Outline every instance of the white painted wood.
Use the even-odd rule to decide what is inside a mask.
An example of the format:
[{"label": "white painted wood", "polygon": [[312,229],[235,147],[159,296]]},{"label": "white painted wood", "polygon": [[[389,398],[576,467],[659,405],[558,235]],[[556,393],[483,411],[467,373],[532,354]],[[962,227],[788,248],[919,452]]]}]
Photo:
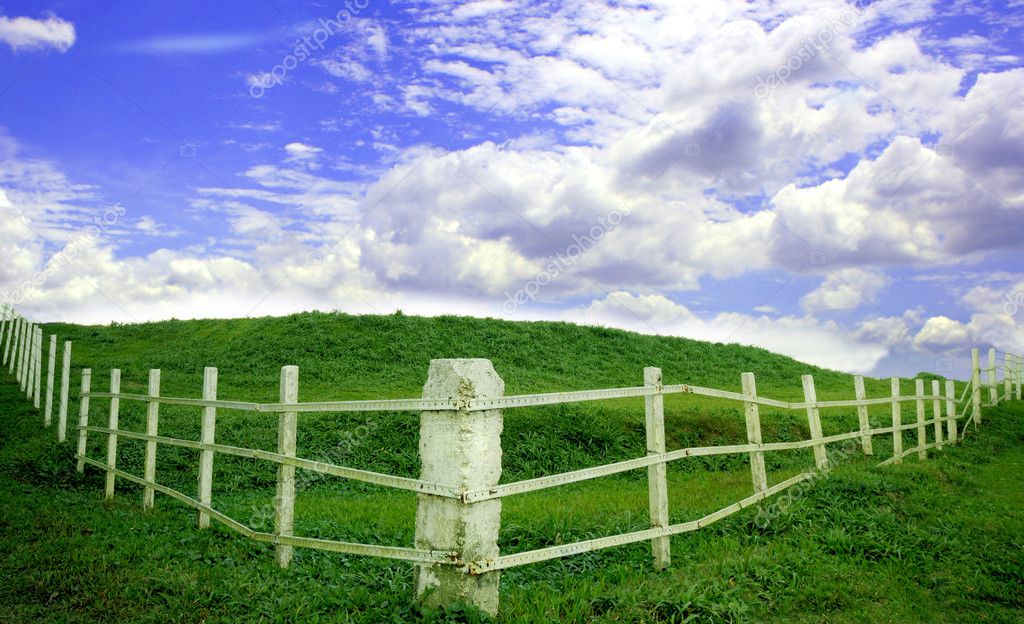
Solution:
[{"label": "white painted wood", "polygon": [[926,460],[928,451],[924,448],[927,444],[925,423],[926,417],[926,407],[924,398],[925,394],[924,387],[924,380],[920,379],[915,379],[916,398],[915,402],[916,408],[917,439],[918,455],[919,460]]},{"label": "white painted wood", "polygon": [[82,374],[79,425],[79,430],[77,452],[78,463],[76,468],[78,473],[84,473],[85,459],[87,448],[87,432],[86,428],[89,422],[89,394],[91,383],[91,369],[83,369]]},{"label": "white painted wood", "polygon": [[[471,411],[464,407],[457,410],[421,411],[419,448],[421,463],[420,479],[465,491],[497,486],[501,476],[501,436],[503,418],[501,410]],[[452,552],[464,562],[496,560],[500,553],[497,542],[501,521],[501,500],[493,500],[471,503],[425,494],[417,494],[415,546],[418,550]],[[416,595],[431,606],[442,606],[457,602],[469,603],[492,615],[498,611],[499,572],[471,575],[463,568],[434,564],[418,564],[416,568],[414,583]],[[475,399],[483,400],[503,396],[504,384],[488,359],[436,359],[431,361],[427,380],[423,392],[423,399],[456,399],[462,406]]]},{"label": "white painted wood", "polygon": [[[652,527],[667,527],[669,523],[667,481],[667,467],[664,462],[648,466],[649,518]],[[645,423],[647,456],[663,456],[666,451],[664,416],[664,398],[662,394],[652,394],[645,397]],[[670,564],[670,537],[658,537],[651,540],[653,562],[656,569],[666,569]],[[663,382],[661,369],[656,367],[646,367],[643,372],[644,376],[644,385],[648,387],[661,388]]]},{"label": "white painted wood", "polygon": [[[759,404],[749,401],[744,404],[748,443],[762,445],[762,436],[759,409]],[[764,451],[752,451],[750,455],[751,469],[754,493],[761,493],[768,490]],[[741,375],[741,381],[743,393],[753,398],[757,397],[756,380],[754,373],[748,372]]]},{"label": "white painted wood", "polygon": [[5,367],[7,363],[7,352],[6,347],[9,341],[9,336],[11,328],[13,325],[13,318],[10,314],[7,306],[5,304],[3,307],[2,321],[0,321],[0,348],[3,352],[3,358],[2,362]]},{"label": "white painted wood", "polygon": [[1013,386],[1012,382],[1013,376],[1013,362],[1012,355],[1008,352],[1004,354],[1004,395],[1007,401],[1012,399],[1013,395]]},{"label": "white painted wood", "polygon": [[12,317],[6,321],[3,350],[3,366],[7,368],[9,361],[9,357],[15,329],[17,322],[17,317]]},{"label": "white painted wood", "polygon": [[4,354],[4,364],[8,369],[8,373],[13,375],[15,370],[14,363],[16,356],[16,346],[17,338],[20,326],[20,317],[15,317],[12,322],[8,334],[7,342]]},{"label": "white painted wood", "polygon": [[891,406],[893,434],[893,455],[894,463],[902,463],[903,444],[902,433],[902,412],[900,398],[900,385],[901,381],[897,376],[891,379],[891,390],[893,398]]},{"label": "white painted wood", "polygon": [[1016,380],[1016,400],[1022,400],[1022,383],[1024,383],[1024,355],[1018,354],[1016,360],[1017,369]]},{"label": "white painted wood", "polygon": [[26,399],[30,401],[32,396],[33,360],[34,347],[33,349],[35,329],[30,323],[26,332],[25,339],[25,349],[23,359],[23,391],[25,391]]},{"label": "white painted wood", "polygon": [[999,401],[997,386],[996,352],[995,348],[990,348],[988,354],[988,379],[990,403],[994,405],[998,405]]},{"label": "white painted wood", "polygon": [[67,421],[70,379],[72,347],[72,341],[65,341],[63,350],[62,369],[60,387],[60,395],[58,411],[57,440],[62,443],[66,440]]},{"label": "white painted wood", "polygon": [[873,455],[872,437],[870,433],[871,428],[870,424],[867,404],[862,402],[866,400],[866,395],[864,382],[864,378],[858,375],[854,377],[855,393],[855,397],[858,402],[857,409],[859,423],[862,434],[862,450],[865,455]]},{"label": "white painted wood", "polygon": [[34,357],[33,374],[34,378],[33,391],[33,405],[35,409],[39,410],[41,406],[42,369],[43,337],[42,328],[37,326],[35,330],[34,339]]},{"label": "white painted wood", "polygon": [[[825,447],[821,442],[823,434],[820,417],[820,410],[816,407],[807,408],[808,419],[811,437],[815,442],[813,450],[817,470],[828,470],[828,461]],[[815,387],[812,375],[803,375],[802,379],[805,401],[810,404],[814,404],[817,400]]]},{"label": "white painted wood", "polygon": [[[275,535],[289,537],[293,535],[294,521],[294,508],[296,492],[295,466],[279,464],[277,474],[277,494],[275,498]],[[282,412],[279,416],[278,445],[278,454],[288,457],[296,457],[297,412]],[[280,380],[280,403],[298,403],[299,368],[295,366],[286,366],[282,368]],[[293,557],[293,546],[286,544],[277,544],[276,549],[277,564],[282,568],[288,568]]]},{"label": "white painted wood", "polygon": [[47,374],[47,380],[44,416],[44,427],[50,427],[52,420],[56,365],[57,345],[57,336],[52,334],[50,338]]},{"label": "white painted wood", "polygon": [[[203,505],[210,506],[212,501],[212,490],[214,451],[209,449],[204,449],[200,453],[198,500]],[[217,411],[216,407],[205,407],[202,412],[201,439],[202,444],[215,444],[216,415]],[[218,369],[209,366],[204,372],[203,398],[209,400],[215,400],[217,396]],[[210,527],[210,516],[201,510],[198,515],[198,525],[201,529]]]},{"label": "white painted wood", "polygon": [[946,395],[947,437],[947,442],[954,445],[957,441],[957,436],[955,392],[955,382],[951,380],[947,380],[945,384]]},{"label": "white painted wood", "polygon": [[21,391],[24,392],[27,384],[26,366],[27,346],[27,339],[30,329],[28,322],[24,322],[19,339],[18,354],[18,374],[17,378],[19,382]]},{"label": "white painted wood", "polygon": [[972,351],[972,376],[971,380],[972,390],[972,419],[976,425],[981,424],[982,420],[981,406],[982,400],[982,393],[979,349],[975,348]]},{"label": "white painted wood", "polygon": [[937,450],[942,450],[943,446],[942,408],[942,403],[940,398],[941,394],[940,389],[940,382],[937,380],[932,380],[932,395],[936,397],[933,401],[934,437]]},{"label": "white painted wood", "polygon": [[[116,470],[117,449],[117,434],[119,422],[119,408],[120,402],[118,398],[110,398],[109,422],[108,429],[112,432],[108,434],[106,465],[107,465],[105,495],[108,500],[114,497],[116,474],[112,471]],[[110,385],[110,394],[120,393],[121,371],[114,368],[111,372]]]},{"label": "white painted wood", "polygon": [[[144,463],[144,479],[150,483],[154,483],[156,478],[157,444],[156,440],[146,440]],[[147,422],[146,431],[148,436],[157,436],[159,429],[159,403],[155,401],[150,401],[147,407]],[[149,372],[148,387],[148,393],[150,397],[160,397],[161,370],[152,368]],[[155,490],[148,485],[143,488],[143,509],[152,509],[154,505]]]}]

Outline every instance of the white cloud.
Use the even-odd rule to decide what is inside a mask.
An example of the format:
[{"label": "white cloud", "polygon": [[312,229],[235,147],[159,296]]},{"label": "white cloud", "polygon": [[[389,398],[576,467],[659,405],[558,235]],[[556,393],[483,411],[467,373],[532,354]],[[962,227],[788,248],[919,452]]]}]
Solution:
[{"label": "white cloud", "polygon": [[12,17],[0,16],[0,40],[9,45],[14,52],[51,48],[65,53],[74,43],[76,39],[75,25],[52,14],[43,19],[35,19],[27,17]]},{"label": "white cloud", "polygon": [[852,310],[866,303],[875,304],[880,293],[890,284],[891,280],[883,273],[855,268],[847,268],[829,274],[823,283],[815,290],[803,297],[800,302],[803,309],[810,313],[831,310]]}]

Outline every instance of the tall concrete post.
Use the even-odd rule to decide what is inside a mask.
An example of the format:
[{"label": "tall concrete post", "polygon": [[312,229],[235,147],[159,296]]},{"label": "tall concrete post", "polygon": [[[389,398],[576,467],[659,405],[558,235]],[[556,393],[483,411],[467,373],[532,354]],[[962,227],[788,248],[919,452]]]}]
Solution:
[{"label": "tall concrete post", "polygon": [[[462,491],[491,487],[499,483],[501,472],[503,416],[500,410],[470,411],[463,408],[455,411],[425,411],[421,413],[419,448],[422,480],[451,486]],[[467,563],[497,558],[499,554],[497,540],[500,527],[501,501],[497,499],[466,504],[456,499],[418,493],[415,543],[417,548],[455,552],[460,560]],[[471,576],[461,567],[442,564],[417,564],[415,579],[416,593],[430,606],[445,606],[457,602],[472,604],[490,614],[497,614],[500,572],[496,571]],[[488,359],[440,359],[431,361],[423,395],[425,399],[453,399],[462,404],[471,399],[489,399],[503,396],[504,384]]]}]

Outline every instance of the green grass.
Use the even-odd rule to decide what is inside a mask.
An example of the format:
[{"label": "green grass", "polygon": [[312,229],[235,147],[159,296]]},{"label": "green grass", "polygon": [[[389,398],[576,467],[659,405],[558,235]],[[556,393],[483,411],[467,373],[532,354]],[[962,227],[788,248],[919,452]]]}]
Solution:
[{"label": "green grass", "polygon": [[[848,461],[824,480],[767,503],[770,517],[750,509],[701,531],[673,538],[673,567],[655,572],[645,543],[508,570],[502,577],[502,621],[702,622],[821,621],[1019,621],[1024,601],[1024,495],[1015,478],[1024,466],[1024,407],[1012,404],[986,411],[985,426],[959,446],[898,467],[875,468],[854,445]],[[469,608],[432,613],[414,605],[410,565],[299,549],[289,572],[276,569],[270,547],[249,542],[222,527],[197,532],[193,512],[159,494],[155,511],[140,511],[140,488],[118,481],[118,498],[104,504],[99,471],[74,474],[70,445],[58,446],[6,376],[0,388],[0,566],[0,621],[283,622],[477,621],[483,617]],[[822,399],[853,398],[850,376],[813,367],[762,350],[553,323],[507,323],[492,320],[304,314],[284,318],[160,323],[106,327],[50,325],[43,330],[75,341],[74,368],[93,367],[95,390],[103,391],[110,367],[123,369],[125,392],[144,392],[147,368],[163,368],[163,395],[199,396],[203,366],[219,366],[221,398],[273,402],[280,366],[295,363],[302,369],[301,400],[418,397],[430,357],[489,357],[512,394],[641,384],[643,366],[662,366],[666,380],[739,391],[739,371],[756,372],[760,395],[800,401],[800,374],[812,372]],[[642,399],[507,411],[504,418],[504,482],[644,455]],[[646,474],[640,471],[504,499],[501,552],[514,552],[647,527]],[[324,477],[300,483],[296,529],[301,535],[407,546],[413,542],[414,495]],[[306,414],[300,418],[299,455],[406,476],[418,476],[416,414]],[[671,464],[669,472],[672,522],[694,519],[750,494],[750,474],[745,456],[691,459]],[[214,506],[259,529],[270,529],[275,467],[263,462],[217,456],[214,485]],[[665,401],[669,447],[745,442],[743,411],[734,403],[674,395]],[[272,449],[276,442],[276,416],[219,412],[218,442]],[[160,447],[158,481],[190,494],[195,491],[197,452]],[[805,414],[762,410],[765,441],[797,440],[808,435]],[[161,434],[198,439],[198,410],[165,406],[161,412]],[[809,450],[768,455],[771,483],[812,467]],[[141,472],[142,442],[121,440],[118,466],[137,474]],[[824,411],[825,434],[856,429],[855,413],[838,409]],[[143,406],[123,403],[121,427],[142,431]],[[868,396],[887,396],[889,381],[867,380]],[[105,423],[106,402],[93,401],[93,423]],[[875,462],[891,454],[891,442],[878,437]],[[90,457],[103,458],[101,436],[91,436]],[[872,421],[886,424],[888,410],[873,410]],[[917,439],[908,431],[906,449]]]}]

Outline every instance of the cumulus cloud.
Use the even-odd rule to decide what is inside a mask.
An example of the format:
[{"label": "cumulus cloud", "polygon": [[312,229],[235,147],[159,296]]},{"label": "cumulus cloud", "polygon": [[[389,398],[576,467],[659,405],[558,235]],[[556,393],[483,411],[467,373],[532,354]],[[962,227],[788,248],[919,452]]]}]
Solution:
[{"label": "cumulus cloud", "polygon": [[809,312],[817,312],[831,310],[852,310],[866,303],[875,303],[878,296],[891,280],[883,273],[856,268],[846,268],[830,274],[818,288],[802,298],[800,302],[803,309]]},{"label": "cumulus cloud", "polygon": [[35,50],[54,49],[60,52],[66,52],[75,43],[76,35],[74,24],[51,14],[42,19],[35,19],[27,17],[14,17],[0,16],[0,40],[7,44],[15,52]]}]

